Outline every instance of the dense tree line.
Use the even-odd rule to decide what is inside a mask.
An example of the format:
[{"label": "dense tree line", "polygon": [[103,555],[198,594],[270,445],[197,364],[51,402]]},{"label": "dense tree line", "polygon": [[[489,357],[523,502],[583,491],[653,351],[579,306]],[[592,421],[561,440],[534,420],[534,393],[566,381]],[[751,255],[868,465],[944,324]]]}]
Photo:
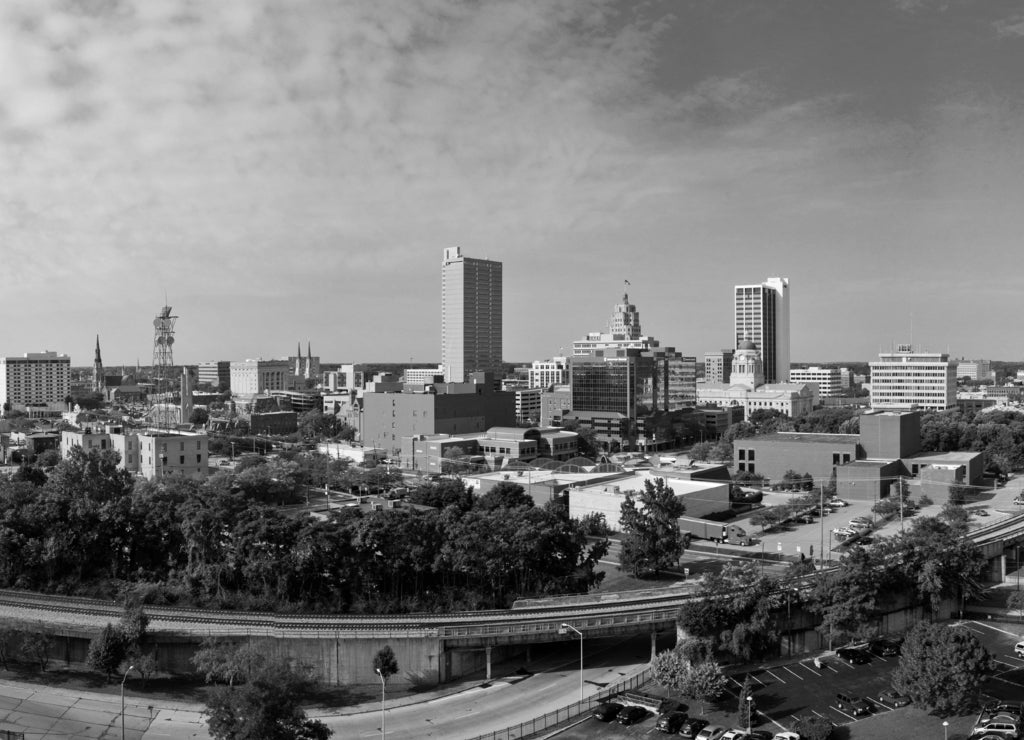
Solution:
[{"label": "dense tree line", "polygon": [[467,494],[460,480],[431,484],[414,493],[413,499],[443,504],[443,508],[423,510],[408,506],[366,512],[357,507],[334,509],[322,518],[287,513],[276,505],[297,498],[308,481],[353,474],[324,460],[279,460],[250,465],[237,474],[220,472],[201,482],[183,479],[139,483],[118,468],[115,452],[74,450],[42,481],[0,479],[0,587],[115,597],[129,592],[149,603],[164,601],[219,607],[368,613],[506,607],[519,596],[585,592],[601,580],[594,568],[608,544],[589,545],[584,527],[556,507],[536,507],[517,485],[506,483],[477,499]]},{"label": "dense tree line", "polygon": [[923,451],[984,451],[989,464],[1005,475],[1024,466],[1024,413],[1012,410],[984,411],[966,414],[954,410],[938,412],[930,412],[923,414],[921,422],[921,441]]}]

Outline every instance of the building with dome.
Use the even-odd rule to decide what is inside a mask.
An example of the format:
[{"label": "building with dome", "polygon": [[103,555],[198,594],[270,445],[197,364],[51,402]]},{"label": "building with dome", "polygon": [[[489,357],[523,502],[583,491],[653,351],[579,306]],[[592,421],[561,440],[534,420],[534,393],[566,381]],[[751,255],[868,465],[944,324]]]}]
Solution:
[{"label": "building with dome", "polygon": [[697,400],[700,405],[712,405],[722,407],[743,406],[744,418],[748,419],[751,413],[758,410],[776,410],[791,418],[797,418],[812,410],[817,400],[816,387],[810,383],[767,383],[761,352],[753,341],[748,338],[740,341],[732,358],[732,370],[728,383],[698,383],[696,389]]}]

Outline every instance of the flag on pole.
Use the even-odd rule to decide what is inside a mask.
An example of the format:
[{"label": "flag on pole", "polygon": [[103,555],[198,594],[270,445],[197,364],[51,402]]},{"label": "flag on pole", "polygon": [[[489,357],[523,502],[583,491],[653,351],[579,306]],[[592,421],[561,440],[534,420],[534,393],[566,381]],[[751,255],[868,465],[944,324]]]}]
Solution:
[{"label": "flag on pole", "polygon": [[628,280],[624,280],[625,285],[630,285],[630,282]]}]

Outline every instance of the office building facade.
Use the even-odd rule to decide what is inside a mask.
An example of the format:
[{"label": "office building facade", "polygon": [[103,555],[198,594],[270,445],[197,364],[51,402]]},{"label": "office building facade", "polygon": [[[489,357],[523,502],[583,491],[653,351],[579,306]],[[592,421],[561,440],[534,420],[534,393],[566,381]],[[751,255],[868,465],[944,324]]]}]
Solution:
[{"label": "office building facade", "polygon": [[764,365],[766,383],[783,383],[789,381],[790,347],[790,298],[788,278],[773,277],[760,284],[752,285],[737,285],[734,289],[734,346],[738,348],[745,339],[751,341],[760,348]]},{"label": "office building facade", "polygon": [[819,397],[823,398],[839,396],[843,389],[840,368],[823,368],[814,366],[806,368],[794,368],[790,370],[790,382],[797,383],[813,383],[817,385]]},{"label": "office building facade", "polygon": [[911,410],[943,410],[956,407],[956,367],[945,353],[914,352],[912,345],[899,345],[895,352],[880,353],[878,361],[869,363],[871,378],[870,400],[872,409]]},{"label": "office building facade", "polygon": [[59,416],[66,408],[65,400],[71,391],[70,356],[45,350],[39,353],[27,353],[20,357],[0,357],[0,412],[5,416],[8,409],[23,412],[32,417]]},{"label": "office building facade", "polygon": [[734,354],[732,350],[723,349],[718,351],[705,353],[704,358],[704,374],[705,382],[718,383],[728,383],[732,370],[732,363]]},{"label": "office building facade", "polygon": [[500,379],[502,372],[502,262],[465,257],[459,247],[445,248],[442,265],[442,362],[446,382],[463,383],[471,372],[489,372]]}]

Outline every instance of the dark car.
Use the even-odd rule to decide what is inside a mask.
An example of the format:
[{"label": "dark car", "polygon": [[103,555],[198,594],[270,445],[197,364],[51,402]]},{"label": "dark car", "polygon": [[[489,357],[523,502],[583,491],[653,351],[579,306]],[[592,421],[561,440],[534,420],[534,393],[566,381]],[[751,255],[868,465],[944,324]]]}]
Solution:
[{"label": "dark car", "polygon": [[678,732],[683,723],[687,720],[688,716],[685,712],[677,711],[672,711],[660,716],[655,725],[656,729],[665,733],[674,734]]},{"label": "dark car", "polygon": [[870,658],[866,652],[862,650],[853,648],[841,648],[836,651],[836,656],[852,665],[861,665],[870,662]]},{"label": "dark car", "polygon": [[879,696],[879,700],[885,704],[896,708],[905,706],[911,703],[911,699],[907,696],[900,693],[893,689],[883,691]]},{"label": "dark car", "polygon": [[657,708],[657,713],[661,715],[674,712],[679,712],[687,715],[688,706],[684,703],[675,699],[664,699]]},{"label": "dark car", "polygon": [[692,717],[684,721],[679,731],[680,737],[685,738],[689,740],[693,740],[702,729],[709,724],[708,720],[700,718],[694,718]]},{"label": "dark car", "polygon": [[623,710],[623,705],[615,702],[608,702],[597,705],[592,712],[592,716],[602,722],[609,722],[615,719],[619,713]]},{"label": "dark car", "polygon": [[1013,715],[1019,718],[1024,718],[1024,705],[1018,702],[996,701],[984,705],[982,712],[982,716],[993,716],[1001,714]]},{"label": "dark car", "polygon": [[762,730],[752,730],[749,734],[750,740],[773,740],[775,734],[770,731]]},{"label": "dark car", "polygon": [[868,715],[871,711],[871,706],[864,700],[855,696],[838,693],[836,696],[836,708],[855,717]]},{"label": "dark car", "polygon": [[901,642],[888,639],[877,639],[870,642],[870,648],[871,652],[880,657],[888,657],[901,655]]},{"label": "dark car", "polygon": [[621,709],[616,718],[618,723],[624,725],[631,725],[641,721],[647,716],[647,710],[642,707],[634,705],[627,705]]}]

